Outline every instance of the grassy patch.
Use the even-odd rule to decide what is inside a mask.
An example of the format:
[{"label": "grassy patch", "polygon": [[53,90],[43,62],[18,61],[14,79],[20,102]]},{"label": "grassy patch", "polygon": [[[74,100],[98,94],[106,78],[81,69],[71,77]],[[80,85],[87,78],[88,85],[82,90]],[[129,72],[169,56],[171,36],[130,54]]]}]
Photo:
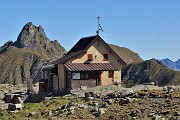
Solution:
[{"label": "grassy patch", "polygon": [[23,111],[24,110],[28,112],[34,112],[38,111],[38,108],[39,110],[42,106],[42,104],[40,103],[29,103],[25,104]]},{"label": "grassy patch", "polygon": [[2,119],[3,120],[7,118],[8,116],[9,118],[9,113],[6,111],[1,111],[0,109],[0,120]]}]

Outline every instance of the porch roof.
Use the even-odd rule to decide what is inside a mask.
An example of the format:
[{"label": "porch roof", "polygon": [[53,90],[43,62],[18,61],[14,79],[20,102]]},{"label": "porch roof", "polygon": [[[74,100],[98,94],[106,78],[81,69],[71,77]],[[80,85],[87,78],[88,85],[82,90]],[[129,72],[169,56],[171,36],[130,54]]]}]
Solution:
[{"label": "porch roof", "polygon": [[110,63],[70,63],[68,64],[64,64],[65,68],[69,71],[114,71],[118,69],[115,67]]}]

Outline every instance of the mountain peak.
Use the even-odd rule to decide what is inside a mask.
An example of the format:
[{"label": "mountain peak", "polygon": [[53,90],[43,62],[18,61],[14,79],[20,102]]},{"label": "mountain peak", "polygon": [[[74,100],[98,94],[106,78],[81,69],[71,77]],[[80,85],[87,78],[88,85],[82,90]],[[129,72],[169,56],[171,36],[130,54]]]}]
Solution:
[{"label": "mountain peak", "polygon": [[32,22],[28,22],[23,28],[18,36],[17,41],[15,41],[14,46],[18,47],[19,48],[24,48],[35,47],[39,45],[41,46],[45,46],[47,41],[48,41],[48,38],[47,38],[45,33],[44,30],[40,24],[39,27],[35,26]]},{"label": "mountain peak", "polygon": [[171,60],[168,58],[160,60],[163,64],[174,70],[180,70],[180,59],[179,59],[176,61],[175,62]]}]

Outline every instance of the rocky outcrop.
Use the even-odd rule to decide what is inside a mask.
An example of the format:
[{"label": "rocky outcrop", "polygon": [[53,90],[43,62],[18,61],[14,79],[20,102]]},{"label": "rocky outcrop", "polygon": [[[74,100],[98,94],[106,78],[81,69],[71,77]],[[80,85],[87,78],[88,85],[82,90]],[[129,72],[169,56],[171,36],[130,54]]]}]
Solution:
[{"label": "rocky outcrop", "polygon": [[30,22],[28,23],[24,26],[17,39],[18,40],[14,43],[14,47],[15,46],[19,48],[23,48],[36,47],[38,45],[42,45],[40,46],[45,47],[47,43],[48,42],[49,42],[45,34],[44,30],[41,26],[40,24],[39,27],[36,27],[36,26],[31,23],[33,22]]},{"label": "rocky outcrop", "polygon": [[172,84],[176,85],[180,84],[180,72],[174,71],[170,69],[164,65],[159,61],[154,59],[150,60],[147,60],[143,62],[138,62],[132,63],[126,66],[122,71],[122,80],[127,84],[133,84],[131,85],[146,83],[154,82],[158,84],[160,86],[169,85],[167,84]]},{"label": "rocky outcrop", "polygon": [[118,54],[121,59],[122,57],[122,60],[124,60],[126,64],[129,64],[133,62],[143,61],[143,59],[141,59],[139,55],[131,50],[127,48],[118,46],[117,45],[109,44],[110,47]]},{"label": "rocky outcrop", "polygon": [[59,57],[63,56],[66,52],[64,48],[59,44],[57,40],[51,41],[47,38],[43,28],[40,26],[38,27],[32,24],[32,22],[28,22],[23,28],[17,39],[14,43],[11,41],[5,43],[5,45],[1,47],[0,52],[0,83],[17,84],[23,84],[35,78],[36,73],[38,72],[43,62],[43,60],[50,60],[55,58],[53,57]]},{"label": "rocky outcrop", "polygon": [[0,54],[8,50],[6,49],[14,44],[13,43],[12,41],[11,41],[6,42],[1,48],[0,46]]},{"label": "rocky outcrop", "polygon": [[57,40],[51,41],[47,38],[45,33],[44,30],[40,24],[39,27],[38,27],[32,24],[32,22],[29,22],[24,26],[17,39],[18,40],[14,42],[13,45],[18,48],[28,48],[32,50],[34,49],[34,52],[41,55],[41,57],[46,57],[44,58],[51,57],[52,57],[65,54],[65,49],[59,44]]}]

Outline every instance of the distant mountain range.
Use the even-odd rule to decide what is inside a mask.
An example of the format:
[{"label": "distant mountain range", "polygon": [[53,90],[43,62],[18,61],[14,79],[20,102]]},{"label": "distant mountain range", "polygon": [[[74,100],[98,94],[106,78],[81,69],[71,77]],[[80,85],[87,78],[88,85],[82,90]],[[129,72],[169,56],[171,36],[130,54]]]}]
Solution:
[{"label": "distant mountain range", "polygon": [[163,64],[170,68],[174,70],[176,70],[180,71],[180,59],[179,59],[176,61],[175,62],[167,58],[165,59],[160,60]]}]

